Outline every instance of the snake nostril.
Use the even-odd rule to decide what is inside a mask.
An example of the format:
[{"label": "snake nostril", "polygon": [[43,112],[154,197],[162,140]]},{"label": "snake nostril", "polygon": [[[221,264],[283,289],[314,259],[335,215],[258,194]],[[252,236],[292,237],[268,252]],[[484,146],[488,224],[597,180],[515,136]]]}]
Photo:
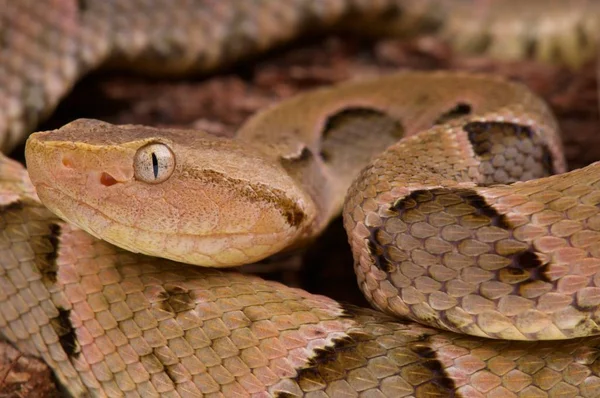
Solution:
[{"label": "snake nostril", "polygon": [[117,180],[109,174],[103,171],[100,177],[100,183],[103,185],[108,187],[113,185],[117,183]]}]

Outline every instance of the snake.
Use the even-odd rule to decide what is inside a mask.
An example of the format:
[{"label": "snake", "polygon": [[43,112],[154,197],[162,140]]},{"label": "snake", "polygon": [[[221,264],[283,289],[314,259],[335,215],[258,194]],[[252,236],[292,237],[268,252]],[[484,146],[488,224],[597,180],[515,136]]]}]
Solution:
[{"label": "snake", "polygon": [[[195,130],[112,124],[90,119],[75,120],[58,129],[30,134],[25,149],[27,168],[3,155],[0,159],[0,333],[21,352],[43,358],[69,396],[352,397],[600,397],[599,279],[600,255],[600,162],[567,173],[557,122],[546,104],[522,84],[491,75],[442,71],[403,71],[384,76],[347,82],[300,94],[253,115],[231,140]],[[350,31],[405,35],[428,32],[447,38],[456,49],[510,57],[531,56],[576,67],[595,55],[595,2],[459,2],[398,0],[190,1],[134,1],[54,0],[46,2],[4,0],[0,2],[0,130],[3,152],[14,148],[47,116],[81,76],[97,67],[126,67],[146,73],[174,76],[194,72],[209,73],[316,31]],[[351,247],[359,286],[374,309],[362,308],[229,269],[309,244],[341,213]],[[559,20],[557,32],[548,27]]]}]

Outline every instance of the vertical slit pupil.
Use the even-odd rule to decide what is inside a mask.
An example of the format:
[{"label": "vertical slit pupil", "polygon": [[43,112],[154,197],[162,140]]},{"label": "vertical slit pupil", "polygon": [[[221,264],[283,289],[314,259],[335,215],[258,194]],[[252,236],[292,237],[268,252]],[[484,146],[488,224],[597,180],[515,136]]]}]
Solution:
[{"label": "vertical slit pupil", "polygon": [[155,179],[158,177],[158,160],[156,155],[153,151],[151,155],[152,159],[153,171]]}]

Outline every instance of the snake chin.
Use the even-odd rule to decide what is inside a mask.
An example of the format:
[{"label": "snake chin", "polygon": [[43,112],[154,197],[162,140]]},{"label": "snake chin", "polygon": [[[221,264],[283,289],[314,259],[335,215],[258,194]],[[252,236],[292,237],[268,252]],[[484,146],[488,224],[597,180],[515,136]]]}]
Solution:
[{"label": "snake chin", "polygon": [[281,245],[274,245],[270,242],[287,242],[290,238],[283,233],[250,234],[246,233],[222,233],[208,234],[204,236],[178,233],[174,234],[145,230],[138,227],[124,224],[118,220],[113,219],[102,211],[44,183],[38,183],[36,187],[39,198],[44,201],[49,209],[59,217],[76,225],[91,235],[126,250],[151,256],[158,256],[175,261],[195,265],[220,268],[233,267],[259,261],[282,250]]}]

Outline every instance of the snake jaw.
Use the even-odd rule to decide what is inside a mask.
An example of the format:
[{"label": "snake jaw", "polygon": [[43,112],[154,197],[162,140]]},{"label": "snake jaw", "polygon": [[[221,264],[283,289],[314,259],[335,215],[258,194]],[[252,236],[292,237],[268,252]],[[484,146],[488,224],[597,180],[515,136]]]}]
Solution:
[{"label": "snake jaw", "polygon": [[[135,225],[131,226],[124,224],[114,217],[104,212],[96,206],[87,203],[47,182],[51,178],[41,181],[36,178],[34,183],[40,200],[59,217],[76,225],[92,235],[129,251],[155,256],[160,256],[168,259],[190,264],[217,267],[230,267],[258,261],[285,248],[286,242],[295,237],[295,231],[289,229],[278,232],[248,233],[208,233],[204,235],[179,233],[159,232]],[[115,187],[104,187],[99,183],[98,172],[88,179],[96,182],[96,189],[110,189]],[[262,224],[273,225],[274,221],[267,218]],[[33,173],[39,177],[39,172]]]}]

